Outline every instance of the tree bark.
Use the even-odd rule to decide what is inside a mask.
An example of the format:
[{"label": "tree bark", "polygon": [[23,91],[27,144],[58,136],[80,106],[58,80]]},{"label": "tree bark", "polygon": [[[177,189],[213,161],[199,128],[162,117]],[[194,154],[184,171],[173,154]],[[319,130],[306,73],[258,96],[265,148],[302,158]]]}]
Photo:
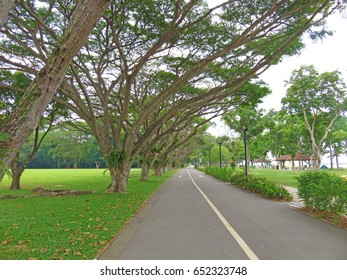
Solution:
[{"label": "tree bark", "polygon": [[148,178],[150,167],[147,161],[147,159],[143,159],[141,167],[141,170],[140,181],[147,181],[148,179]]},{"label": "tree bark", "polygon": [[130,172],[131,166],[131,160],[125,160],[116,167],[111,167],[109,168],[112,182],[111,183],[107,188],[107,192],[116,193],[127,193],[127,184]]},{"label": "tree bark", "polygon": [[333,146],[329,145],[329,149],[330,159],[330,168],[332,171],[333,167],[333,156],[332,147]]},{"label": "tree bark", "polygon": [[334,147],[334,151],[336,159],[336,168],[339,169],[339,162],[338,153],[335,145]]},{"label": "tree bark", "polygon": [[60,85],[67,69],[75,55],[84,44],[95,24],[103,14],[112,0],[81,0],[77,2],[73,16],[63,36],[61,45],[54,51],[48,63],[43,67],[26,92],[18,105],[6,121],[3,127],[0,128],[0,133],[5,133],[9,135],[10,139],[4,142],[0,142],[0,149],[10,151],[7,157],[2,160],[9,166],[16,152],[21,146],[30,134],[38,125],[41,115],[53,97],[53,96]]},{"label": "tree bark", "polygon": [[158,161],[155,165],[154,172],[154,176],[162,176],[163,174],[163,162],[162,160],[158,160]]},{"label": "tree bark", "polygon": [[17,190],[21,189],[20,182],[21,176],[23,173],[25,169],[25,167],[24,165],[20,166],[19,159],[19,153],[16,153],[16,155],[11,164],[12,179],[10,189],[13,190]]},{"label": "tree bark", "polygon": [[20,183],[21,175],[23,174],[24,170],[24,168],[18,167],[14,168],[11,168],[12,175],[12,179],[10,189],[13,190],[17,190],[21,189]]},{"label": "tree bark", "polygon": [[319,150],[317,148],[314,152],[314,156],[315,156],[313,163],[314,161],[314,168],[315,170],[319,170],[320,169],[321,161],[321,155]]},{"label": "tree bark", "polygon": [[0,28],[4,23],[5,21],[13,6],[14,6],[15,0],[2,0],[0,3]]}]

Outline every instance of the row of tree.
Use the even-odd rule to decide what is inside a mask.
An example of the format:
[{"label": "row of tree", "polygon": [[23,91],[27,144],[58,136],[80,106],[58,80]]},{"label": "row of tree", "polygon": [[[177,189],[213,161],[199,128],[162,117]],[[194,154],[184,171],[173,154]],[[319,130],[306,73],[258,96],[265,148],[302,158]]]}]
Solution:
[{"label": "row of tree", "polygon": [[[229,128],[234,137],[222,137],[222,141],[229,150],[231,156],[227,159],[231,162],[236,162],[244,159],[243,150],[243,129],[247,127],[248,162],[257,159],[267,159],[269,152],[275,157],[291,154],[293,167],[296,153],[300,153],[312,156],[315,170],[320,168],[322,155],[329,154],[332,169],[334,157],[339,168],[338,156],[347,153],[347,118],[345,114],[347,110],[347,88],[338,71],[320,73],[312,66],[303,66],[295,71],[287,82],[288,86],[287,94],[282,100],[282,110],[278,111],[272,110],[266,113],[264,109],[258,109],[258,102],[248,104],[238,108],[226,114],[222,118]],[[208,153],[211,148],[210,144],[217,140],[206,139],[207,144],[203,149],[206,163]],[[215,161],[217,146],[214,143],[213,159]]]},{"label": "row of tree", "polygon": [[211,118],[261,98],[263,86],[256,77],[271,65],[278,62],[282,56],[295,54],[303,47],[301,36],[306,30],[315,38],[324,36],[327,32],[324,28],[324,19],[332,13],[344,7],[341,1],[316,0],[312,1],[227,1],[212,7],[202,0],[183,1],[91,0],[68,1],[52,0],[17,0],[0,30],[1,70],[12,74],[17,71],[25,76],[30,82],[28,86],[17,87],[11,78],[2,80],[1,87],[7,94],[14,92],[19,99],[12,95],[3,105],[0,133],[8,137],[0,143],[0,151],[8,150],[2,161],[10,165],[16,155],[19,148],[38,126],[43,117],[52,120],[51,113],[56,112],[57,119],[63,117],[73,123],[84,121],[97,142],[109,168],[112,181],[108,190],[115,192],[127,192],[126,185],[132,162],[139,154],[144,162],[150,165],[155,154],[158,162],[165,163],[169,155],[179,147],[184,150],[184,145],[194,138]]}]

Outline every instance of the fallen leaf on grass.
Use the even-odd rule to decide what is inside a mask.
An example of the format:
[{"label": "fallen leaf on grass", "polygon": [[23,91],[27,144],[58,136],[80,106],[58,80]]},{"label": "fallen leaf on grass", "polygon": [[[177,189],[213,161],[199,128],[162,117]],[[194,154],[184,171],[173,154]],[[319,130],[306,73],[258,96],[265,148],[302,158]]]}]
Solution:
[{"label": "fallen leaf on grass", "polygon": [[10,237],[6,237],[8,238],[0,244],[5,245],[6,245],[13,241],[14,239],[14,237],[13,236],[8,236]]}]

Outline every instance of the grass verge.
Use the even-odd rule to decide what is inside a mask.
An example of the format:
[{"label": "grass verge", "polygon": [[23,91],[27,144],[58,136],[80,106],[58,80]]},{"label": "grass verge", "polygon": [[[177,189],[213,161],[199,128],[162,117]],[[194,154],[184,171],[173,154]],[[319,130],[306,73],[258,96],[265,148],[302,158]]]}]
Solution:
[{"label": "grass verge", "polygon": [[[250,173],[251,174],[259,176],[265,177],[276,183],[281,185],[294,187],[298,188],[298,182],[296,178],[299,175],[306,172],[302,170],[296,171],[296,175],[293,170],[287,170],[265,169],[252,169]],[[336,170],[327,170],[324,172],[326,172],[340,176],[347,175],[347,170],[338,170],[334,169]]]},{"label": "grass verge", "polygon": [[0,200],[0,259],[5,260],[9,259],[14,260],[32,259],[53,260],[94,259],[98,253],[119,231],[128,220],[137,210],[175,171],[168,172],[162,177],[150,176],[147,182],[138,182],[140,170],[132,170],[128,185],[128,194],[120,194],[104,193],[110,179],[107,175],[103,177],[103,170],[91,169],[79,169],[77,170],[28,170],[24,172],[22,190],[16,191],[7,190],[9,183],[6,179],[0,183],[0,195],[10,194],[25,195],[32,189],[39,187],[50,189],[83,190],[94,190],[93,194],[77,196],[41,197]]}]

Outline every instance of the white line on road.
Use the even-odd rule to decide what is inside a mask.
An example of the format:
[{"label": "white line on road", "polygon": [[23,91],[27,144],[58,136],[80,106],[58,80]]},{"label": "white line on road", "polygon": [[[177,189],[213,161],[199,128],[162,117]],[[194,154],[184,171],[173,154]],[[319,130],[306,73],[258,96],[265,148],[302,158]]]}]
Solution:
[{"label": "white line on road", "polygon": [[191,180],[195,186],[199,191],[216,214],[229,232],[234,238],[246,254],[251,260],[259,260],[257,256],[255,254],[240,236],[229,223],[220,212],[216,207],[205,194],[199,187],[195,182],[191,175],[189,171],[187,170],[188,173]]}]

